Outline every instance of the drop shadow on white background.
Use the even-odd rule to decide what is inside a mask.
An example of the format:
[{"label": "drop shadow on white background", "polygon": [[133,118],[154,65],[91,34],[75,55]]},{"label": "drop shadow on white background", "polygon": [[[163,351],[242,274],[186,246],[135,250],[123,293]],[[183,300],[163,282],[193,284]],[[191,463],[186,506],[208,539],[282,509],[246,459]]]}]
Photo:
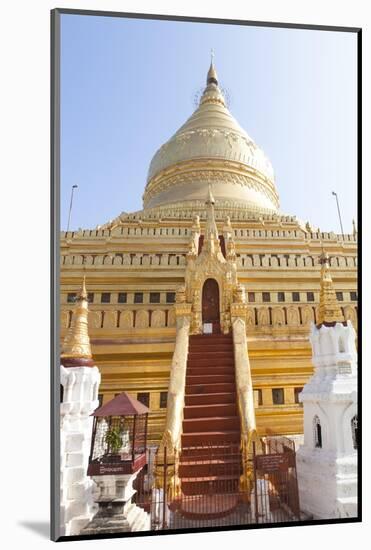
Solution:
[{"label": "drop shadow on white background", "polygon": [[26,529],[40,536],[41,538],[50,540],[50,524],[48,521],[42,522],[44,521],[20,521],[17,525],[22,528]]}]

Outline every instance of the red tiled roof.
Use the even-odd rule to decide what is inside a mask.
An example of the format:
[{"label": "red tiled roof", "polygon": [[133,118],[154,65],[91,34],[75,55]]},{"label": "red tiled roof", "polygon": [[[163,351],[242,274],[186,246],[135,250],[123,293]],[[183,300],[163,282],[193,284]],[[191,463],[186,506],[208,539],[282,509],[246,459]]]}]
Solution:
[{"label": "red tiled roof", "polygon": [[151,410],[136,399],[130,396],[125,392],[123,392],[107,403],[98,408],[93,412],[91,416],[101,417],[116,416],[120,416],[139,415],[149,413]]}]

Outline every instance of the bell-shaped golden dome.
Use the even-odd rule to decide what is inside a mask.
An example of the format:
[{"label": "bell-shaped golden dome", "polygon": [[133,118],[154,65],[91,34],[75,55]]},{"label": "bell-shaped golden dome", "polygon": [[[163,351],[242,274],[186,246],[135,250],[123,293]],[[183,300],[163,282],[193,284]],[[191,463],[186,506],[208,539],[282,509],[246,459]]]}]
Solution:
[{"label": "bell-shaped golden dome", "polygon": [[227,209],[248,210],[252,212],[275,213],[279,207],[279,198],[275,187],[273,170],[269,160],[262,151],[239,125],[228,109],[222,92],[219,86],[217,73],[212,61],[207,77],[207,85],[201,98],[199,106],[186,122],[155,154],[150,165],[143,201],[145,209],[159,208],[189,210],[195,211],[204,207],[204,199],[208,184],[212,183],[217,209]]}]

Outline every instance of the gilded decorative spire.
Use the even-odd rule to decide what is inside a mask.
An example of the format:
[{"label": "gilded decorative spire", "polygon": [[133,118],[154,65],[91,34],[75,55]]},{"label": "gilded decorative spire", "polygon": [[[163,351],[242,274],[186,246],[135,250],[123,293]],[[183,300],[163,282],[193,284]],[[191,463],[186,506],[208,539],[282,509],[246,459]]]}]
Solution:
[{"label": "gilded decorative spire", "polygon": [[344,317],[337,300],[335,291],[329,268],[329,256],[322,248],[322,253],[320,258],[321,268],[320,297],[318,325],[332,325],[338,322],[344,322]]},{"label": "gilded decorative spire", "polygon": [[204,91],[200,101],[200,105],[210,103],[222,105],[224,107],[226,107],[225,100],[221,90],[219,87],[218,76],[215,68],[213,59],[214,55],[212,50],[210,66],[207,75],[207,85]]},{"label": "gilded decorative spire", "polygon": [[77,297],[71,325],[65,337],[61,353],[61,362],[65,367],[80,366],[93,366],[90,342],[88,331],[88,298],[86,288],[85,275],[83,279],[82,287]]},{"label": "gilded decorative spire", "polygon": [[215,67],[214,66],[214,52],[212,48],[211,53],[211,61],[209,70],[207,76],[207,85],[211,84],[212,83],[218,85],[218,78]]},{"label": "gilded decorative spire", "polygon": [[208,186],[208,191],[206,203],[207,209],[206,223],[205,234],[205,240],[204,244],[205,250],[211,251],[212,253],[220,251],[219,238],[217,227],[215,219],[215,214],[214,210],[215,200],[213,196],[210,182]]}]

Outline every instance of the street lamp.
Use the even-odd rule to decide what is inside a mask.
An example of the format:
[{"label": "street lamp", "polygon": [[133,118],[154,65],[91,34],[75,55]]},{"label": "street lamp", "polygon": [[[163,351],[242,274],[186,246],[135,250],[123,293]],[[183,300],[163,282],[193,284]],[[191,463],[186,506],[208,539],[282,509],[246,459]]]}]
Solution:
[{"label": "street lamp", "polygon": [[340,225],[343,239],[344,241],[344,234],[342,222],[339,205],[338,196],[336,192],[332,191],[332,195],[335,196],[336,200],[338,213],[339,217]]},{"label": "street lamp", "polygon": [[73,201],[74,190],[79,187],[75,183],[72,187],[71,191],[71,195],[69,211],[68,222],[67,228],[67,232],[69,231],[71,216],[72,207]]}]

